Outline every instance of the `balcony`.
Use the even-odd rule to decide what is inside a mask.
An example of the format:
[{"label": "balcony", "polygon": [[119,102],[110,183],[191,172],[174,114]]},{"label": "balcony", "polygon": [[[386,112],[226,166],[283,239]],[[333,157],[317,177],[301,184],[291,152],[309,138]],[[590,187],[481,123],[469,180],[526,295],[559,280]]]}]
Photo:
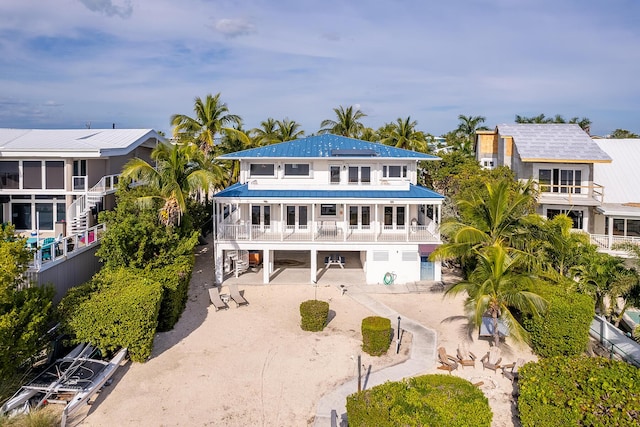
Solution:
[{"label": "balcony", "polygon": [[307,226],[268,226],[245,224],[218,224],[217,240],[221,242],[246,241],[257,242],[272,242],[276,241],[289,242],[351,242],[355,243],[364,242],[439,242],[440,240],[436,225],[432,222],[428,225],[417,225],[370,227],[352,226],[339,223],[329,225],[318,223]]},{"label": "balcony", "polygon": [[538,203],[543,204],[560,204],[582,206],[599,206],[603,203],[604,197],[604,186],[591,182],[586,185],[566,185],[540,184],[535,181],[535,187],[538,192]]}]

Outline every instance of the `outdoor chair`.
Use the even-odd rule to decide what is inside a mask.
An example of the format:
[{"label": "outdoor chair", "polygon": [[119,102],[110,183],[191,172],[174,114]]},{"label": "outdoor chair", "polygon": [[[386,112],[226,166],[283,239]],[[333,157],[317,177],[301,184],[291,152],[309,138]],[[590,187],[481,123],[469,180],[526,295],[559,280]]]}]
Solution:
[{"label": "outdoor chair", "polygon": [[209,288],[208,290],[210,298],[211,303],[213,304],[216,310],[217,311],[221,309],[226,309],[230,308],[228,306],[221,298],[217,287],[213,287],[215,288]]},{"label": "outdoor chair", "polygon": [[483,366],[483,370],[486,368],[495,371],[500,368],[500,362],[502,361],[500,348],[496,347],[491,347],[485,356],[481,360]]},{"label": "outdoor chair", "polygon": [[475,354],[469,351],[468,347],[466,343],[460,343],[457,350],[457,354],[458,362],[463,366],[471,366],[475,367],[475,362],[476,358]]},{"label": "outdoor chair", "polygon": [[230,284],[229,286],[229,290],[231,299],[235,302],[237,307],[241,306],[242,305],[247,305],[249,304],[247,300],[242,296],[238,289],[236,284]]},{"label": "outdoor chair", "polygon": [[519,376],[519,369],[526,363],[524,359],[518,358],[516,362],[506,365],[502,366],[501,368],[504,376],[509,379],[513,382],[518,380]]},{"label": "outdoor chair", "polygon": [[45,238],[42,244],[41,251],[42,260],[50,260],[52,257],[52,246],[54,246],[55,242],[55,238],[50,237],[46,238]]},{"label": "outdoor chair", "polygon": [[438,358],[441,365],[437,368],[442,370],[446,370],[450,373],[458,367],[458,363],[456,358],[452,356],[448,355],[444,347],[438,347]]}]

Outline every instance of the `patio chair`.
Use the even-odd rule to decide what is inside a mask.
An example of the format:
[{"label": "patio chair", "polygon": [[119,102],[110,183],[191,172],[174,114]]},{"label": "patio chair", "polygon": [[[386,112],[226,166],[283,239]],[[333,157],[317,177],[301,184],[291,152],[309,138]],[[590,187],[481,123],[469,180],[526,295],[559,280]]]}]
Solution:
[{"label": "patio chair", "polygon": [[519,380],[519,369],[526,363],[524,359],[518,358],[516,362],[506,365],[502,366],[501,368],[504,376],[509,379],[513,382]]},{"label": "patio chair", "polygon": [[236,284],[230,284],[229,286],[229,290],[231,299],[235,302],[237,307],[241,306],[242,305],[247,305],[249,304],[247,300],[241,295],[238,289]]},{"label": "patio chair", "polygon": [[475,363],[476,357],[468,348],[467,343],[460,343],[457,350],[457,358],[459,363],[463,366],[471,366],[475,367]]},{"label": "patio chair", "polygon": [[213,304],[216,310],[217,311],[221,309],[226,309],[230,308],[228,306],[221,298],[217,287],[213,287],[215,288],[209,288],[208,290],[210,298],[211,303]]},{"label": "patio chair", "polygon": [[43,240],[43,242],[41,248],[41,252],[42,260],[50,260],[52,257],[52,246],[54,246],[55,240],[56,239],[52,237],[48,237]]},{"label": "patio chair", "polygon": [[448,355],[444,347],[438,347],[438,359],[441,365],[437,368],[442,370],[446,370],[450,373],[458,367],[458,363],[456,358],[452,356]]},{"label": "patio chair", "polygon": [[483,366],[483,370],[486,368],[495,371],[500,368],[500,362],[502,361],[500,348],[496,347],[491,347],[485,356],[481,360]]}]

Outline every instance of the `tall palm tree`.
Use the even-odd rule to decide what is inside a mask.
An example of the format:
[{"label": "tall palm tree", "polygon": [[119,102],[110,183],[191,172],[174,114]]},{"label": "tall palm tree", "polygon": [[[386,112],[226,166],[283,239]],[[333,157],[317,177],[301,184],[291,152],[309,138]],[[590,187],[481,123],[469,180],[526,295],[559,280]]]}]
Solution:
[{"label": "tall palm tree", "polygon": [[259,128],[255,128],[250,131],[251,136],[255,141],[258,146],[267,145],[277,142],[278,135],[277,134],[278,121],[270,117],[266,120],[261,122]]},{"label": "tall palm tree", "polygon": [[164,224],[169,226],[179,224],[182,216],[186,213],[187,207],[186,199],[192,194],[199,191],[207,191],[221,179],[222,173],[219,167],[207,163],[203,154],[195,144],[170,144],[164,143],[156,146],[150,155],[157,165],[154,167],[144,160],[137,158],[129,160],[125,165],[122,172],[122,177],[138,181],[153,190],[153,195],[139,198],[138,203],[146,208],[152,206],[154,201],[159,199],[163,201],[163,205],[159,212],[160,221]]},{"label": "tall palm tree", "polygon": [[276,142],[281,142],[290,141],[302,137],[304,134],[304,130],[299,129],[301,125],[294,120],[291,120],[285,117],[282,121],[278,120],[276,130]]},{"label": "tall palm tree", "polygon": [[417,121],[411,121],[410,116],[405,119],[398,118],[395,123],[390,123],[386,129],[385,133],[381,135],[381,142],[384,144],[404,149],[422,152],[426,152],[427,148],[426,139],[424,133],[416,130]]},{"label": "tall palm tree", "polygon": [[350,106],[345,110],[342,106],[337,107],[333,109],[336,115],[337,120],[328,119],[321,121],[321,128],[318,133],[321,134],[326,133],[330,133],[347,137],[358,138],[364,129],[364,125],[359,120],[367,115],[357,108]]},{"label": "tall palm tree", "polygon": [[193,118],[186,115],[178,114],[171,115],[171,125],[174,126],[173,135],[178,141],[185,142],[194,142],[207,154],[213,150],[216,136],[220,135],[224,129],[229,129],[231,126],[239,124],[241,120],[239,116],[228,113],[228,108],[226,103],[222,103],[220,99],[220,92],[215,95],[207,94],[204,100],[197,96],[194,101],[194,111],[195,115]]},{"label": "tall palm tree", "polygon": [[535,278],[527,274],[520,272],[521,252],[514,255],[509,254],[501,244],[497,242],[492,245],[476,251],[477,265],[467,280],[459,282],[447,290],[445,295],[455,295],[466,292],[467,296],[465,307],[470,323],[475,327],[481,326],[483,316],[489,315],[492,319],[493,327],[493,346],[499,346],[499,319],[508,329],[511,337],[520,342],[528,342],[528,334],[513,315],[512,308],[524,313],[538,314],[546,309],[546,301],[536,293],[528,290],[535,283]]},{"label": "tall palm tree", "polygon": [[[227,128],[223,129],[222,137],[220,143],[217,148],[219,155],[232,153],[252,148],[259,146],[256,140],[249,138],[242,128],[241,122],[236,128]],[[238,181],[240,170],[240,162],[237,160],[232,160],[230,161],[223,161],[221,164],[224,173],[227,177],[226,186],[230,185]]]},{"label": "tall palm tree", "polygon": [[482,130],[489,130],[488,127],[482,125],[487,119],[483,116],[466,116],[461,114],[458,116],[459,122],[457,132],[466,140],[468,145],[472,147],[475,145],[475,135],[477,131]]}]

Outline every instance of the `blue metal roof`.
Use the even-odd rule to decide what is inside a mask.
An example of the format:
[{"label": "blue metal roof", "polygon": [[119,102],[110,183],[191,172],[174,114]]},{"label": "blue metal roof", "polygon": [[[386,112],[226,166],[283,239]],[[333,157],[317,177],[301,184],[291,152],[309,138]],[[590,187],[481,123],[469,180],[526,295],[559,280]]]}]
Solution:
[{"label": "blue metal roof", "polygon": [[248,190],[248,184],[241,184],[237,183],[215,194],[214,198],[240,198],[244,199],[248,198],[265,199],[297,198],[312,199],[445,199],[443,196],[432,190],[420,186],[410,185],[409,191],[395,190],[301,190],[297,189],[267,190],[260,189],[256,190]]},{"label": "blue metal roof", "polygon": [[389,158],[427,160],[438,160],[438,157],[423,153],[397,148],[379,143],[373,143],[356,139],[330,134],[323,134],[265,146],[222,155],[217,158],[222,159],[269,158]]}]

